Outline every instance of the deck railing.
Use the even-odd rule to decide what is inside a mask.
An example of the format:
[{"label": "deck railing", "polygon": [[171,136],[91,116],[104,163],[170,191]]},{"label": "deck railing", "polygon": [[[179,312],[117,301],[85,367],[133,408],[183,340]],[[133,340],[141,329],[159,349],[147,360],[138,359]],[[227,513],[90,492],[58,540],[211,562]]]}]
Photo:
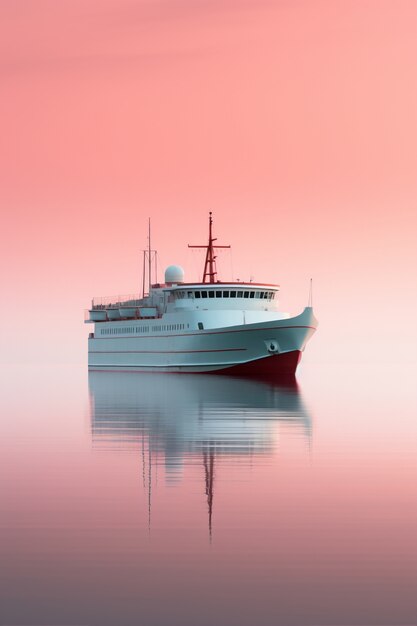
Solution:
[{"label": "deck railing", "polygon": [[97,310],[109,308],[117,308],[123,306],[139,306],[144,304],[143,299],[137,294],[129,294],[127,295],[121,295],[105,297],[97,297],[93,298],[92,303],[92,309]]}]

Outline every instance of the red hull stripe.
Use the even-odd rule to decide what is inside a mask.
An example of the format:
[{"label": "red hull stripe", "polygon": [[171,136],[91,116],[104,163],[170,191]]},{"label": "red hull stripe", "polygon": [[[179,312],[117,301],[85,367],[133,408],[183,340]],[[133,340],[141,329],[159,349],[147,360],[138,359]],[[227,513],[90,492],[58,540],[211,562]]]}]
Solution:
[{"label": "red hull stripe", "polygon": [[234,365],[215,372],[207,372],[218,374],[274,380],[285,377],[293,377],[302,355],[301,351],[294,351],[286,353],[273,355],[243,364]]},{"label": "red hull stripe", "polygon": [[253,332],[261,330],[273,330],[296,329],[302,328],[316,330],[316,327],[305,325],[296,325],[292,326],[281,326],[249,329],[214,331],[205,331],[182,333],[166,335],[134,335],[126,333],[126,337],[122,335],[115,337],[94,337],[94,339],[101,340],[111,340],[125,338],[145,339],[150,338],[162,338],[181,337],[185,336],[221,334],[243,332]]},{"label": "red hull stripe", "polygon": [[200,350],[145,350],[141,351],[123,350],[115,350],[103,351],[99,350],[95,351],[91,350],[88,352],[91,354],[105,354],[116,353],[123,354],[127,353],[144,354],[167,354],[190,353],[208,353],[229,352],[246,351],[248,348],[233,348],[229,349],[222,349]]},{"label": "red hull stripe", "polygon": [[219,369],[202,371],[188,370],[184,367],[181,369],[168,368],[163,370],[152,370],[151,366],[145,369],[141,366],[105,366],[100,367],[96,365],[89,366],[89,371],[106,372],[117,372],[126,371],[138,373],[157,374],[165,374],[222,375],[244,377],[278,382],[284,379],[288,380],[294,378],[297,366],[301,359],[302,353],[299,351],[293,351],[287,353],[269,356],[242,364],[223,367]]}]

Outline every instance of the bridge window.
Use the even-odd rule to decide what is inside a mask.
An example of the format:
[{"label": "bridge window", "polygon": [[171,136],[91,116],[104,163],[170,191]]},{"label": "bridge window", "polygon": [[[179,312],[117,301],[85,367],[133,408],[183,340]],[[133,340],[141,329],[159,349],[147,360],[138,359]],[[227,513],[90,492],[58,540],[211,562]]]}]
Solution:
[{"label": "bridge window", "polygon": [[222,296],[222,291],[220,290],[216,290],[215,294],[216,296],[216,298],[221,298]]},{"label": "bridge window", "polygon": [[231,291],[230,293],[230,297],[233,298],[237,297],[236,296],[236,291]]},{"label": "bridge window", "polygon": [[238,291],[237,293],[237,297],[240,298],[244,297],[243,296],[243,291]]},{"label": "bridge window", "polygon": [[201,293],[201,297],[203,298],[207,298],[207,291],[202,291]]},{"label": "bridge window", "polygon": [[214,292],[215,291],[210,291],[208,292],[209,298],[213,298],[215,297]]},{"label": "bridge window", "polygon": [[194,297],[197,299],[200,299],[200,291],[195,291]]},{"label": "bridge window", "polygon": [[249,298],[249,291],[245,291],[244,294],[244,298]]},{"label": "bridge window", "polygon": [[228,298],[229,296],[229,291],[223,291],[223,298]]}]

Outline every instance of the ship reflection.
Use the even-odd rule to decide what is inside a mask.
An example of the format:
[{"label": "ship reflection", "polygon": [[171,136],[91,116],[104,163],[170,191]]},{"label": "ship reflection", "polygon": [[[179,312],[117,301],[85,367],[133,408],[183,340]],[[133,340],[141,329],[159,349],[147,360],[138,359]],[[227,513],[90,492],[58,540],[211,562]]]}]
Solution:
[{"label": "ship reflection", "polygon": [[311,439],[311,419],[303,403],[297,383],[282,386],[268,382],[250,381],[228,377],[137,374],[121,372],[89,372],[89,380],[92,438],[94,448],[102,450],[137,450],[142,460],[142,484],[148,491],[148,512],[150,525],[152,481],[159,465],[164,464],[166,481],[171,484],[181,480],[183,465],[201,463],[204,470],[209,522],[209,532],[211,538],[216,462],[220,457],[253,463],[255,458],[272,453],[284,429],[293,438],[302,439],[308,452]]}]

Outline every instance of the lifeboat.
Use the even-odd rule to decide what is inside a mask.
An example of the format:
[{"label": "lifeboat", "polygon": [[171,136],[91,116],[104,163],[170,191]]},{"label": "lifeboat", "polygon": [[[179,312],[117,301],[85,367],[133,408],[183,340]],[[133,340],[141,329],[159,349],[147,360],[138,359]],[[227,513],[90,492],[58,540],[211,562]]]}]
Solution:
[{"label": "lifeboat", "polygon": [[140,319],[141,318],[156,318],[157,316],[157,309],[154,307],[140,307],[139,312]]},{"label": "lifeboat", "polygon": [[132,319],[137,317],[137,307],[133,306],[123,306],[118,309],[120,317],[124,319]]},{"label": "lifeboat", "polygon": [[90,321],[95,322],[107,321],[107,314],[106,310],[102,309],[93,309],[89,311],[89,315]]},{"label": "lifeboat", "polygon": [[107,316],[109,320],[120,320],[121,318],[120,311],[119,313],[119,308],[108,308],[110,309],[106,309]]}]

